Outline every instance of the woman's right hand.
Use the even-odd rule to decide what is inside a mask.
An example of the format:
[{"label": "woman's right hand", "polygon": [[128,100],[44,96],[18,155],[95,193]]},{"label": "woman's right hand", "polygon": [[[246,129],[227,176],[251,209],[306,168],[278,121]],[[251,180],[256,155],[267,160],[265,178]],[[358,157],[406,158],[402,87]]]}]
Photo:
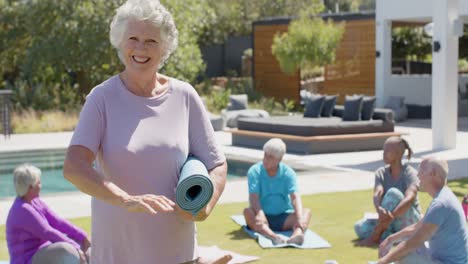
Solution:
[{"label": "woman's right hand", "polygon": [[125,209],[131,212],[141,212],[153,214],[157,214],[159,212],[170,212],[174,211],[175,203],[166,197],[161,195],[146,194],[144,195],[129,196],[124,199],[123,206]]}]

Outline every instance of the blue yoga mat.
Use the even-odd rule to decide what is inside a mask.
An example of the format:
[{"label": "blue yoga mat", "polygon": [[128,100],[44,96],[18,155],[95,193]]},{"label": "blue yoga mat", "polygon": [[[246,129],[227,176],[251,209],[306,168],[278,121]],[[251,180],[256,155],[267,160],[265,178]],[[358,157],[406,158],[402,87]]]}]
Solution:
[{"label": "blue yoga mat", "polygon": [[195,216],[209,202],[213,194],[213,184],[210,178],[207,170],[205,166],[201,161],[194,157],[189,157],[182,167],[176,191],[176,202],[181,209],[191,212]]},{"label": "blue yoga mat", "polygon": [[[273,245],[272,241],[268,238],[252,230],[247,227],[245,219],[243,215],[233,215],[231,217],[233,221],[243,227],[243,229],[247,234],[253,238],[257,239],[259,245],[263,248],[270,248],[293,247],[303,249],[328,248],[332,247],[327,241],[314,232],[309,229],[308,228],[304,234],[304,243],[301,245],[297,245],[292,243],[288,243],[276,245]],[[274,232],[283,236],[290,237],[293,231],[284,231],[282,232]]]}]

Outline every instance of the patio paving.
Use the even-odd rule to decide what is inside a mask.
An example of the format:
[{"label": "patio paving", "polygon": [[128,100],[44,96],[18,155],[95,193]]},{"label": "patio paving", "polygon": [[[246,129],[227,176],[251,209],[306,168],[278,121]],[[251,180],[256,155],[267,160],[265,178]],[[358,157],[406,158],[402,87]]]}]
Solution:
[{"label": "patio paving", "polygon": [[[362,152],[340,153],[305,155],[286,154],[284,159],[285,163],[310,166],[318,166],[329,168],[331,172],[321,173],[300,173],[298,180],[301,194],[312,194],[316,193],[361,190],[372,189],[374,178],[373,171],[382,165],[382,151],[364,151]],[[457,135],[457,149],[441,151],[432,151],[432,132],[430,128],[430,120],[411,120],[397,124],[396,131],[404,133],[415,153],[410,161],[413,166],[417,167],[422,158],[429,156],[437,156],[448,160],[450,169],[450,179],[468,177],[466,170],[468,159],[468,118],[459,118],[459,129]],[[0,135],[0,152],[17,151],[39,149],[58,149],[67,147],[71,137],[71,132],[56,133],[12,135],[8,141]],[[90,216],[90,197],[81,193],[68,193],[53,195],[42,195],[43,199],[58,213],[67,218]],[[231,146],[231,138],[229,133],[218,131],[215,136],[229,158],[248,160],[260,160],[263,154],[261,150],[243,148]],[[223,194],[219,203],[240,202],[247,201],[248,196],[246,179],[228,181]],[[12,199],[0,199],[0,225],[6,221],[6,215],[11,205]]]}]

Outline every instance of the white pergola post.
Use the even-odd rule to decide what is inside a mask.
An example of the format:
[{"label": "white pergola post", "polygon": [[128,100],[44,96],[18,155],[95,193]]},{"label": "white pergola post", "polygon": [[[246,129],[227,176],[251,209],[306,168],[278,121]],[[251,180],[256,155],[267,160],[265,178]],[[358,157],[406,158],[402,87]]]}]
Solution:
[{"label": "white pergola post", "polygon": [[387,80],[391,77],[391,71],[392,55],[391,48],[392,40],[391,36],[392,26],[391,21],[387,20],[377,17],[376,26],[376,62],[375,85],[376,105],[379,107],[383,107],[385,103],[386,96],[385,89],[388,89],[389,83]]},{"label": "white pergola post", "polygon": [[[451,149],[456,147],[457,118],[458,100],[457,87],[458,81],[458,68],[457,64],[458,56],[458,37],[454,33],[454,22],[458,17],[458,0],[433,0],[433,20],[434,24],[433,41],[432,83],[432,120],[433,150]],[[440,44],[440,50],[436,52],[434,48],[437,42]]]}]

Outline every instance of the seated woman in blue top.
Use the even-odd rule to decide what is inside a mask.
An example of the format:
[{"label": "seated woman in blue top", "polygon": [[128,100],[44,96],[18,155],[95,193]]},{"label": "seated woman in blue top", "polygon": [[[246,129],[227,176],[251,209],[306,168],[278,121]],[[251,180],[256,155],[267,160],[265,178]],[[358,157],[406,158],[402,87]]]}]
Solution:
[{"label": "seated woman in blue top", "polygon": [[[286,150],[286,145],[281,139],[275,138],[265,143],[263,148],[264,152],[263,162],[258,162],[249,169],[248,174],[249,198],[250,204],[249,208],[244,209],[244,216],[249,228],[271,239],[274,245],[285,243],[294,243],[300,245],[304,242],[304,232],[308,226],[311,218],[310,210],[303,208],[300,196],[297,189],[296,175],[293,169],[281,162]],[[287,241],[273,231],[285,231],[287,230],[294,230],[291,236]]]}]

